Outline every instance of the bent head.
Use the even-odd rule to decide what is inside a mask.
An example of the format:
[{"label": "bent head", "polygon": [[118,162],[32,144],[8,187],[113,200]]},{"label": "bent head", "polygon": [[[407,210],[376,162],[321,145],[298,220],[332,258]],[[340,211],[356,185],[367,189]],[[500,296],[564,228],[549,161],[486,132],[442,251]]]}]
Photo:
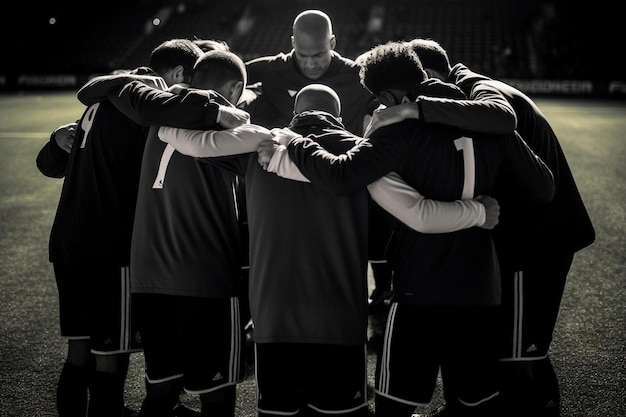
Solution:
[{"label": "bent head", "polygon": [[327,112],[336,117],[340,117],[341,107],[340,100],[336,92],[331,88],[322,84],[309,84],[301,89],[297,94],[295,98],[294,111],[295,114],[299,114],[305,111],[314,110]]},{"label": "bent head", "polygon": [[208,39],[194,39],[193,42],[199,47],[200,47],[203,52],[208,52],[214,50],[223,50],[230,51],[230,47],[227,42],[222,40]]},{"label": "bent head", "polygon": [[427,76],[418,57],[411,47],[406,42],[389,42],[373,48],[359,58],[360,70],[360,77],[362,85],[378,98],[380,102],[387,106],[392,106],[403,102],[415,100],[414,93],[420,86]]},{"label": "bent head", "polygon": [[241,96],[242,92],[247,80],[247,74],[244,62],[235,54],[229,51],[223,50],[214,50],[202,54],[195,64],[191,81],[191,86],[195,88],[213,90],[221,94],[233,104],[237,103]]},{"label": "bent head", "polygon": [[420,38],[416,38],[408,42],[409,46],[415,51],[419,58],[426,73],[431,77],[445,81],[450,73],[451,69],[450,62],[446,51],[439,43],[433,40]]},{"label": "bent head", "polygon": [[188,39],[171,39],[162,43],[151,52],[149,66],[163,78],[168,86],[179,83],[183,83],[188,84],[190,81],[194,65],[196,61],[202,53],[202,50],[192,41]]},{"label": "bent head", "polygon": [[293,34],[291,38],[292,45],[296,62],[301,72],[308,78],[314,80],[318,79],[324,75],[330,65],[333,50],[336,44],[335,36],[332,31],[332,24],[330,19],[327,14],[318,10],[308,10],[299,14],[295,19],[293,25]]}]

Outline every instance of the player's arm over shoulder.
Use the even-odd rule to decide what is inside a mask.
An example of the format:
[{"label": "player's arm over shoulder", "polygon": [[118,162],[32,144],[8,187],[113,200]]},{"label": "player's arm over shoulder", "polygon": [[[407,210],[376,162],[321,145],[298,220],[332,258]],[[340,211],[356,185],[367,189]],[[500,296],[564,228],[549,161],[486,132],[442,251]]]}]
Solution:
[{"label": "player's arm over shoulder", "polygon": [[171,145],[179,152],[188,156],[205,158],[235,155],[256,152],[258,146],[261,142],[272,138],[270,131],[264,127],[251,124],[245,124],[235,128],[222,130],[199,130],[181,129],[163,126],[159,128],[158,135],[159,139]]},{"label": "player's arm over shoulder", "polygon": [[128,117],[137,123],[144,126],[157,126],[166,125],[176,127],[194,129],[205,129],[217,127],[218,115],[220,106],[209,90],[186,89],[180,94],[176,94],[151,87],[139,81],[134,81],[125,85],[119,92],[111,91],[108,96],[109,100]]},{"label": "player's arm over shoulder", "polygon": [[125,85],[133,81],[138,81],[157,89],[164,91],[167,87],[164,80],[158,76],[150,74],[118,73],[98,76],[92,78],[84,85],[80,88],[77,94],[77,98],[84,104],[88,106],[100,101],[107,100],[109,92],[114,89],[119,89]]}]

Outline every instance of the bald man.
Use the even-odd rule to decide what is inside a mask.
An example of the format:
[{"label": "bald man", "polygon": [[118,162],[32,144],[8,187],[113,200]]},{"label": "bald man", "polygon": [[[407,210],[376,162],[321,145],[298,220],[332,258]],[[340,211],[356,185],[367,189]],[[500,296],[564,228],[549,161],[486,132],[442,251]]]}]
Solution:
[{"label": "bald man", "polygon": [[296,16],[293,23],[291,40],[292,50],[288,53],[280,53],[276,55],[257,58],[246,63],[248,74],[248,84],[255,95],[248,95],[243,107],[250,112],[253,123],[263,125],[270,128],[287,126],[293,115],[295,94],[305,86],[314,82],[332,87],[343,103],[343,121],[347,130],[359,136],[364,132],[364,120],[378,105],[376,100],[360,83],[358,74],[359,68],[353,60],[343,57],[335,51],[336,41],[331,21],[328,15],[318,10],[306,10]]},{"label": "bald man", "polygon": [[299,114],[308,111],[314,110],[327,112],[340,119],[341,107],[340,100],[335,91],[325,85],[317,84],[311,84],[300,91],[296,96],[294,107],[295,114]]},{"label": "bald man", "polygon": [[[199,146],[193,146],[193,138],[204,137],[210,133],[162,127],[159,136],[182,153],[228,168],[245,179],[250,239],[250,264],[249,293],[254,332],[259,416],[331,415],[356,417],[367,415],[367,326],[368,322],[367,283],[367,188],[346,196],[337,196],[302,182],[287,180],[265,171],[257,162],[257,152],[249,153],[223,158],[211,158],[218,155],[212,147],[214,140],[199,141]],[[315,84],[306,86],[297,96],[291,111],[296,113],[288,128],[302,135],[314,135],[338,153],[345,151],[357,140],[364,140],[346,131],[339,118],[341,107],[339,96],[329,86]],[[238,132],[243,144],[271,138],[270,132],[256,126],[249,135],[244,125]]]},{"label": "bald man", "polygon": [[[315,83],[329,86],[335,91],[342,103],[342,122],[348,131],[358,136],[362,136],[372,113],[378,106],[378,101],[360,83],[358,65],[352,60],[342,56],[334,50],[336,41],[330,17],[320,10],[305,10],[296,16],[293,22],[291,39],[292,51],[285,53],[257,58],[246,63],[248,75],[248,87],[242,107],[250,113],[252,122],[270,128],[287,126],[293,116],[295,94],[308,84]],[[385,301],[390,298],[392,273],[385,256],[385,249],[396,220],[373,201],[369,200],[368,208],[369,214],[368,228],[370,237],[369,258],[376,286],[372,294],[371,312],[385,313]]]}]

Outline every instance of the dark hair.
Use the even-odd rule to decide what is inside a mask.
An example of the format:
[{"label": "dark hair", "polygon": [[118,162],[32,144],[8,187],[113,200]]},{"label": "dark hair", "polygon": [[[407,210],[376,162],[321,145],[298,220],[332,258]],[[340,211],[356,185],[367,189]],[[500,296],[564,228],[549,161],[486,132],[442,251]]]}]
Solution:
[{"label": "dark hair", "polygon": [[184,77],[186,81],[190,80],[194,65],[196,61],[202,53],[202,50],[192,41],[188,39],[171,39],[162,43],[152,51],[149,65],[153,70],[159,74],[163,74],[169,70],[179,65],[183,66]]},{"label": "dark hair", "polygon": [[245,65],[241,58],[232,52],[224,50],[213,50],[202,54],[195,63],[191,83],[192,87],[207,89],[218,89],[228,82],[235,81],[242,81],[245,87],[247,78]]},{"label": "dark hair", "polygon": [[364,54],[359,58],[361,83],[374,95],[378,95],[384,90],[393,89],[397,89],[408,92],[415,91],[426,77],[420,61],[415,52],[404,42],[389,42],[385,44],[376,46],[368,52]]},{"label": "dark hair", "polygon": [[428,39],[417,38],[407,42],[417,54],[424,68],[434,70],[447,77],[451,70],[450,63],[447,53],[443,47],[436,41]]},{"label": "dark hair", "polygon": [[203,52],[208,52],[214,50],[221,50],[230,51],[230,48],[227,42],[222,40],[204,39],[194,39],[193,42],[202,49]]}]

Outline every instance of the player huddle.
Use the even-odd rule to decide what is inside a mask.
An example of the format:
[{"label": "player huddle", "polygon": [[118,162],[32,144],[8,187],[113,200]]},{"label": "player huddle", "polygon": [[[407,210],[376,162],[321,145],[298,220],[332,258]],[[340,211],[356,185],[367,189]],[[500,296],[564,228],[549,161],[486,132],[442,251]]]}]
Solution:
[{"label": "player huddle", "polygon": [[[61,332],[68,340],[68,355],[56,389],[59,416],[124,416],[124,385],[131,352],[144,351],[146,395],[139,416],[182,416],[181,391],[199,396],[202,416],[236,416],[236,387],[245,377],[246,362],[254,365],[258,416],[369,415],[367,382],[368,300],[367,266],[377,248],[389,266],[391,291],[382,343],[377,351],[374,408],[375,416],[410,416],[431,401],[439,371],[443,380],[446,405],[435,413],[441,416],[558,416],[559,388],[547,355],[565,281],[575,253],[594,242],[593,228],[555,135],[538,108],[523,93],[459,64],[451,66],[443,48],[432,40],[393,41],[372,48],[353,61],[336,53],[331,20],[322,11],[306,10],[294,19],[291,51],[244,62],[224,42],[203,43],[173,38],[154,49],[148,67],[92,78],[77,94],[86,109],[78,122],[58,127],[36,159],[41,172],[65,180],[50,237],[50,256],[58,286]],[[246,327],[253,340],[253,354],[246,354]],[[386,217],[374,217],[373,203],[383,208]]]}]

